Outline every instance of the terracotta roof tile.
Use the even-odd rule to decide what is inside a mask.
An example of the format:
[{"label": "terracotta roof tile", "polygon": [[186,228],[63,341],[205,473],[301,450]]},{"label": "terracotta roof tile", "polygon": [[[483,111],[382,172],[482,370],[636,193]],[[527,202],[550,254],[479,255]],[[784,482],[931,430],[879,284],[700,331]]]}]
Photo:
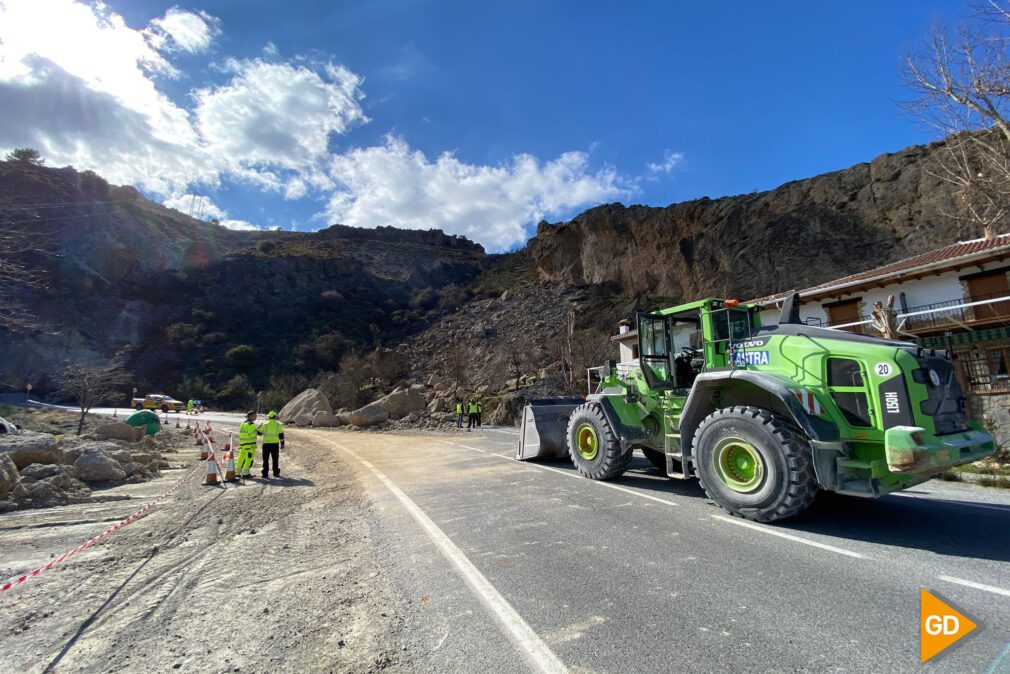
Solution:
[{"label": "terracotta roof tile", "polygon": [[[800,291],[801,297],[812,295],[836,288],[856,284],[861,281],[880,280],[916,271],[917,269],[948,261],[952,262],[960,258],[971,258],[983,253],[988,254],[1005,250],[1010,252],[1010,233],[995,236],[990,239],[979,239],[960,242],[862,272],[837,279],[804,289]],[[790,292],[783,292],[749,301],[758,304],[777,301],[788,296]]]}]

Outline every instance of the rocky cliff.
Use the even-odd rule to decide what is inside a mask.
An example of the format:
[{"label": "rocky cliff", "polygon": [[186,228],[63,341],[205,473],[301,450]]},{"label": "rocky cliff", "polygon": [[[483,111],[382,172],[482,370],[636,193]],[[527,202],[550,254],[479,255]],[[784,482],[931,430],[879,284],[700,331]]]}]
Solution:
[{"label": "rocky cliff", "polygon": [[704,198],[659,208],[610,204],[589,210],[570,221],[556,224],[540,223],[536,237],[529,242],[528,251],[542,278],[576,285],[609,284],[617,294],[632,296],[648,294],[687,299],[708,296],[731,296],[747,299],[782,290],[805,287],[948,244],[979,233],[961,231],[948,214],[952,206],[949,188],[927,170],[939,146],[915,146],[842,170],[786,184],[766,192],[712,199]]}]

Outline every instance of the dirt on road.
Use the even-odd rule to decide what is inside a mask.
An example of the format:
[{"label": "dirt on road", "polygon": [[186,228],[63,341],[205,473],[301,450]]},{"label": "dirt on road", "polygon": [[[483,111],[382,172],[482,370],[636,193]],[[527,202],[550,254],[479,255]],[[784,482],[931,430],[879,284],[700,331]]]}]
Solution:
[{"label": "dirt on road", "polygon": [[[281,462],[286,477],[213,487],[201,486],[202,473],[147,515],[113,534],[109,538],[0,596],[0,670],[29,672],[188,671],[210,672],[323,671],[371,671],[404,664],[403,607],[395,598],[377,550],[372,544],[371,504],[331,447],[308,434],[293,431]],[[82,543],[167,490],[189,470],[169,470],[156,481],[116,488],[115,492],[132,496],[131,500],[14,513],[0,517],[0,578],[21,574]],[[199,457],[194,447],[190,465]]]}]

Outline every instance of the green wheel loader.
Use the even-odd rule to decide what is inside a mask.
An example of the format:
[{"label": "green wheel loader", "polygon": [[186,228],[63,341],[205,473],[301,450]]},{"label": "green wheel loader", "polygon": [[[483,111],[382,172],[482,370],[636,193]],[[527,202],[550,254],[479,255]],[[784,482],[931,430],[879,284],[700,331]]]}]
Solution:
[{"label": "green wheel loader", "polygon": [[760,306],[709,298],[638,317],[639,360],[636,367],[620,371],[611,361],[596,392],[585,399],[533,401],[524,409],[517,459],[568,456],[583,476],[601,481],[616,478],[627,469],[636,448],[654,465],[675,479],[697,478],[708,496],[730,513],[758,522],[776,522],[804,511],[820,489],[872,498],[926,481],[951,467],[983,458],[995,451],[994,439],[977,423],[969,421],[951,357],[916,345],[801,324],[796,295],[786,299],[778,325],[760,326]]}]

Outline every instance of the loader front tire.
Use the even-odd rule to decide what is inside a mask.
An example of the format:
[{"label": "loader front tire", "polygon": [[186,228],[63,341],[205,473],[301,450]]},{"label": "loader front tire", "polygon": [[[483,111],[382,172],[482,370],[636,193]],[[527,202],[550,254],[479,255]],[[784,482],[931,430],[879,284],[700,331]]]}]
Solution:
[{"label": "loader front tire", "polygon": [[694,441],[695,470],[706,494],[721,507],[735,515],[758,522],[774,522],[797,515],[809,506],[817,493],[818,485],[813,470],[809,443],[798,429],[781,416],[767,410],[755,407],[736,406],[717,410],[702,421],[697,430]]},{"label": "loader front tire", "polygon": [[622,451],[617,437],[606,418],[599,404],[590,402],[577,407],[570,416],[567,431],[567,443],[569,454],[578,472],[586,477],[597,480],[607,480],[619,476],[625,472],[632,459],[632,451]]}]

